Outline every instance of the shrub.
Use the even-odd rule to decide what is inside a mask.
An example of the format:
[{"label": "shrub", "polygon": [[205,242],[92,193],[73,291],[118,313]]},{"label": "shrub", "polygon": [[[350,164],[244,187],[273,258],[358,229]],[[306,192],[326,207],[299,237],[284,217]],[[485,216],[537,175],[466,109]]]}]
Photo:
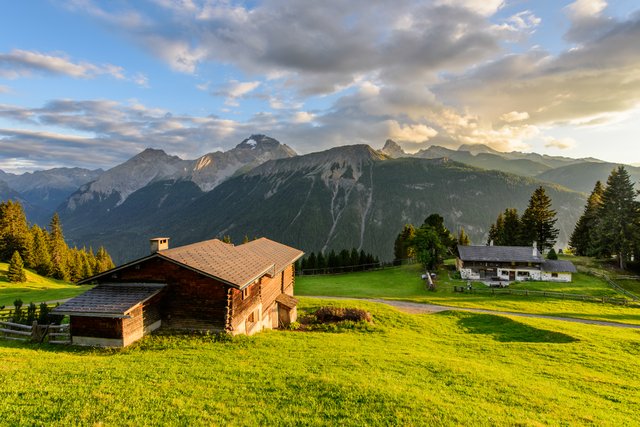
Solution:
[{"label": "shrub", "polygon": [[18,323],[22,320],[23,315],[22,314],[22,309],[23,301],[20,299],[18,299],[14,301],[14,305],[13,322]]},{"label": "shrub", "polygon": [[49,308],[47,304],[43,302],[39,305],[38,323],[42,325],[50,323],[49,322],[49,318],[48,320],[49,312]]},{"label": "shrub", "polygon": [[554,248],[551,248],[547,254],[547,259],[552,260],[557,260],[558,258],[556,251],[555,252]]},{"label": "shrub", "polygon": [[27,308],[26,316],[25,321],[26,324],[31,325],[36,318],[36,314],[37,308],[36,306],[32,301]]},{"label": "shrub", "polygon": [[314,314],[317,320],[321,323],[347,321],[360,322],[362,321],[371,322],[372,318],[370,313],[362,309],[354,308],[345,308],[339,307],[325,306],[318,309]]}]

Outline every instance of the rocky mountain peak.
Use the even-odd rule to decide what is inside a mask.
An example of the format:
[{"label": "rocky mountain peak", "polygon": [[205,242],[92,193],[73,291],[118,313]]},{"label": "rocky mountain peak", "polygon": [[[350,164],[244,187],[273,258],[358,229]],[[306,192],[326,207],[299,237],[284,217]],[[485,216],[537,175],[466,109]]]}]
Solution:
[{"label": "rocky mountain peak", "polygon": [[385,154],[393,158],[404,157],[408,154],[402,149],[402,148],[399,144],[391,139],[387,139],[381,151]]}]

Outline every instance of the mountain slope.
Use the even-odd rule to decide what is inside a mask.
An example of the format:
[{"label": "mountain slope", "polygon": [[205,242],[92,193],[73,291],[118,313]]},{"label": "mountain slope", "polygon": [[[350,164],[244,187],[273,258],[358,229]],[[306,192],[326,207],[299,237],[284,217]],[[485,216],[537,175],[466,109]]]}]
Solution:
[{"label": "mountain slope", "polygon": [[[618,164],[599,162],[587,162],[561,167],[547,171],[538,175],[537,178],[544,181],[552,182],[583,193],[590,193],[599,179],[605,185],[609,175]],[[632,182],[636,183],[636,189],[640,189],[640,167],[636,167],[624,165],[631,178]]]},{"label": "mountain slope", "polygon": [[[245,174],[228,179],[209,192],[200,194],[195,184],[191,190],[179,187],[184,181],[159,182],[133,193],[123,204],[114,208],[109,219],[93,225],[80,225],[72,218],[65,220],[67,234],[77,243],[97,245],[102,243],[119,262],[146,254],[148,247],[147,239],[161,234],[172,238],[172,245],[179,245],[217,236],[230,235],[237,243],[244,237],[266,236],[301,248],[306,252],[356,247],[390,260],[392,255],[394,239],[404,224],[410,222],[418,225],[431,213],[442,214],[449,228],[455,231],[462,225],[475,243],[483,243],[489,226],[506,207],[515,207],[523,211],[533,190],[540,184],[537,180],[494,171],[486,171],[444,159],[392,158],[365,145],[336,148],[322,152],[267,162]],[[547,189],[559,213],[560,245],[564,246],[584,204],[584,196],[553,185],[546,185]],[[161,206],[160,201],[175,198]]]}]

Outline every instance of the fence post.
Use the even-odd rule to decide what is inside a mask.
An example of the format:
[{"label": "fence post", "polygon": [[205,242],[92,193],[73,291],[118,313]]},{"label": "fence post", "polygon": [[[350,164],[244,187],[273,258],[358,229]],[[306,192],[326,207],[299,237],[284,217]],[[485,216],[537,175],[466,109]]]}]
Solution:
[{"label": "fence post", "polygon": [[36,342],[40,341],[39,340],[39,333],[38,322],[34,320],[32,324],[31,333],[31,341]]}]

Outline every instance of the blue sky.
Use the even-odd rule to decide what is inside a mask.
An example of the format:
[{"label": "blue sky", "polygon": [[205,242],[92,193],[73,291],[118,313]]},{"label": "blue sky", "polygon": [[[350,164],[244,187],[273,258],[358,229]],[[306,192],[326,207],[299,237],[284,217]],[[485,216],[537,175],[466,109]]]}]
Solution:
[{"label": "blue sky", "polygon": [[252,133],[265,133],[303,153],[349,144],[366,143],[378,149],[390,137],[412,152],[433,145],[486,144],[503,151],[530,151],[574,157],[595,157],[615,162],[640,163],[640,150],[635,147],[640,127],[640,7],[636,1],[470,0],[399,0],[372,2],[367,0],[307,2],[296,0],[245,1],[171,0],[108,1],[86,0],[53,1],[6,2],[0,15],[0,169],[13,173],[68,165],[108,169],[150,146],[190,159],[212,151],[230,149]]}]

